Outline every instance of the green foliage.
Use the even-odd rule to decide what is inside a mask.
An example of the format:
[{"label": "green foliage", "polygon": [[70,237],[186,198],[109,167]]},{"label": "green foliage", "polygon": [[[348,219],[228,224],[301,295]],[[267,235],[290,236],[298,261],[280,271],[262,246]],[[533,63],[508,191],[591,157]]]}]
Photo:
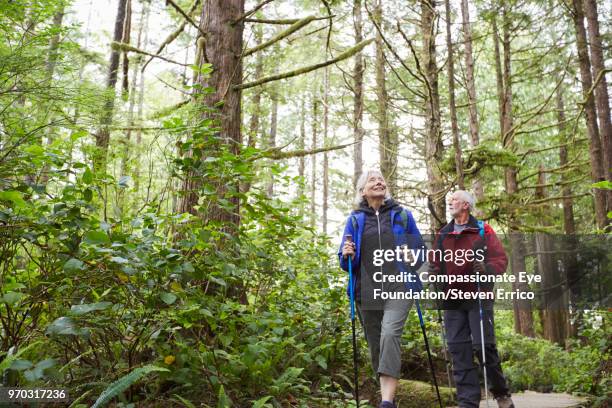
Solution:
[{"label": "green foliage", "polygon": [[606,332],[598,328],[589,327],[582,330],[579,337],[589,341],[582,341],[577,339],[569,340],[565,350],[560,346],[543,339],[530,338],[508,332],[498,333],[498,340],[501,360],[504,373],[508,378],[512,390],[517,391],[529,389],[544,392],[564,392],[591,395],[606,395],[610,390],[609,380],[605,376],[605,367],[609,362],[611,357],[609,347],[610,329]]},{"label": "green foliage", "polygon": [[128,374],[122,377],[108,386],[97,399],[92,407],[93,408],[99,408],[104,406],[122,392],[148,374],[154,372],[161,372],[168,371],[168,369],[151,365],[140,367],[135,369]]},{"label": "green foliage", "polygon": [[[333,245],[306,221],[308,199],[294,194],[297,185],[307,192],[307,177],[296,177],[294,157],[272,163],[260,148],[229,145],[203,100],[215,90],[198,82],[185,85],[172,68],[158,75],[185,92],[198,92],[187,106],[177,109],[171,101],[187,96],[147,82],[145,114],[152,109],[159,113],[133,124],[132,134],[121,129],[132,112],[117,99],[107,170],[94,170],[91,161],[105,95],[111,95],[98,75],[107,63],[107,55],[90,51],[75,41],[85,30],[75,25],[53,26],[52,19],[64,7],[67,12],[73,3],[65,0],[3,1],[0,16],[0,318],[0,375],[8,385],[69,388],[73,406],[101,406],[118,397],[123,405],[179,402],[186,406],[275,408],[290,405],[332,407],[350,406],[351,337],[344,286],[347,275],[338,270]],[[502,167],[517,166],[526,186],[538,165],[557,166],[556,152],[529,154],[561,141],[550,112],[530,118],[531,101],[542,101],[552,89],[533,68],[543,55],[528,48],[519,34],[511,48],[523,48],[524,57],[513,59],[513,69],[530,74],[513,79],[516,116],[517,148],[511,151],[500,148],[495,98],[480,98],[481,145],[463,150],[467,184],[479,176],[487,187],[487,199],[481,203],[498,222],[513,214],[538,224],[538,212],[527,206],[531,193],[520,192],[510,206],[503,187]],[[569,352],[546,342],[502,333],[500,347],[513,387],[605,394],[610,386],[599,364],[610,360],[603,330],[584,328],[582,341],[569,343]],[[292,149],[299,104],[304,106],[304,132],[322,119],[310,116],[311,102],[321,97],[318,72],[285,81],[290,86],[265,86],[260,106],[254,107],[248,89],[242,101],[244,118],[259,114],[260,126],[249,135],[261,148],[270,126],[269,92],[279,93],[278,145]],[[396,107],[417,113],[423,107],[421,79],[410,76],[399,65],[388,78],[391,128],[410,143],[410,157],[417,157],[424,141],[419,129],[402,135],[406,122]],[[328,58],[326,20],[311,24],[317,36],[288,38],[286,47],[263,52],[264,72],[307,59],[316,61]],[[350,106],[352,95],[344,89],[345,76],[331,68],[327,146],[340,142],[339,130],[348,125],[339,106]],[[416,313],[412,310],[402,339],[408,375],[430,381]],[[330,162],[343,161],[329,167],[330,202],[342,214],[349,210],[351,195],[346,169],[350,150],[329,152]],[[485,62],[493,60],[488,25],[473,25],[481,56],[476,75],[479,86],[493,96],[496,86]],[[590,198],[575,199],[576,224],[590,228]],[[192,215],[176,212],[188,180],[196,201]],[[206,64],[187,66],[185,76],[209,77],[215,67]],[[352,5],[346,2],[328,1],[335,16],[350,15]],[[529,27],[539,20],[520,10],[512,10],[512,18]],[[328,10],[320,1],[297,2],[317,15],[326,15]],[[440,170],[452,176],[455,168],[454,154],[448,149]],[[431,400],[422,386],[406,397],[417,405]],[[585,155],[586,146],[577,142],[569,146],[570,161]],[[55,71],[49,71],[50,43],[59,38]],[[429,337],[437,364],[442,364],[440,336]],[[376,112],[369,85],[366,71],[365,112]],[[609,182],[573,185],[575,195],[591,187],[609,189]],[[579,180],[587,173],[579,162],[566,174]],[[466,109],[458,109],[460,132],[467,135]],[[441,326],[427,313],[427,332],[438,333]],[[399,161],[397,174],[424,170]],[[400,2],[386,6],[401,14],[415,12]],[[269,198],[264,184],[272,179],[279,194]],[[328,49],[346,49],[333,34]],[[244,79],[252,76],[250,59],[244,60]],[[179,40],[191,48],[193,41],[185,31]],[[367,353],[365,340],[359,344],[363,362]],[[345,37],[341,19],[332,26]],[[264,38],[275,36],[272,27],[265,27]],[[552,68],[556,51],[543,61]],[[484,11],[487,24],[497,11]],[[270,17],[267,8],[257,12],[260,18]],[[465,96],[458,91],[458,105],[465,105]],[[130,57],[130,67],[138,69],[138,59]],[[173,19],[185,20],[170,7]],[[185,10],[192,1],[177,2]],[[173,107],[160,110],[160,101]],[[561,175],[551,172],[553,184]]]}]

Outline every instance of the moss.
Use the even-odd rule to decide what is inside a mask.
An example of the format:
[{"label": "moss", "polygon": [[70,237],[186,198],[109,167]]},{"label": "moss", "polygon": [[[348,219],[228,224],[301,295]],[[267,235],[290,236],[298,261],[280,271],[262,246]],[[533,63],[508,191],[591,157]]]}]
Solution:
[{"label": "moss", "polygon": [[[399,406],[403,408],[435,408],[439,407],[435,390],[431,384],[418,381],[404,380],[400,380],[396,396],[396,400]],[[454,405],[455,401],[453,389],[440,386],[439,389],[444,406]]]}]

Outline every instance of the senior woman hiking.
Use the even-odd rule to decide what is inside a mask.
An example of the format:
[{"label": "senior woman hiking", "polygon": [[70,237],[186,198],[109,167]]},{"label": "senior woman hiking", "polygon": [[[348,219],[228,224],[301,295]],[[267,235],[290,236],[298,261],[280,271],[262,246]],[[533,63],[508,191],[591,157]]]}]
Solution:
[{"label": "senior woman hiking", "polygon": [[[390,196],[383,176],[378,170],[370,170],[363,173],[357,181],[354,205],[355,209],[347,220],[338,254],[342,269],[349,271],[349,259],[351,264],[353,282],[349,282],[349,288],[353,287],[359,319],[362,325],[369,350],[372,367],[379,380],[382,401],[379,408],[395,408],[394,399],[401,368],[401,353],[400,342],[405,321],[412,301],[396,296],[381,296],[409,290],[420,291],[422,287],[415,272],[423,261],[419,259],[385,262],[379,266],[380,262],[374,262],[377,254],[380,256],[384,250],[393,250],[406,246],[413,249],[424,248],[422,238],[411,213],[395,202]],[[402,283],[384,277],[405,276],[409,274],[411,278]]]}]

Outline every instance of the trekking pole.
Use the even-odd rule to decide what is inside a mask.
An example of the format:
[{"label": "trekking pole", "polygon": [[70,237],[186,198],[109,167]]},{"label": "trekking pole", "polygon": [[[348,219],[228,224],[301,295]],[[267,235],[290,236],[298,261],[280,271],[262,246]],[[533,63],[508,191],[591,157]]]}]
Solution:
[{"label": "trekking pole", "polygon": [[[446,339],[446,332],[445,327],[442,316],[440,301],[441,300],[437,299],[436,304],[438,318],[438,322],[440,325],[440,332],[442,343],[448,382],[448,386],[451,390],[453,388],[451,380],[451,365],[452,363],[449,356]],[[434,285],[435,290],[439,291],[438,283],[436,282]]]},{"label": "trekking pole", "polygon": [[[350,254],[348,258],[349,286],[350,308],[350,315],[352,330],[353,357],[354,369],[354,385],[355,391],[356,407],[359,408],[360,404],[359,395],[358,372],[358,353],[356,340],[355,317],[355,301],[352,271],[352,260]],[[352,243],[352,235],[349,234],[345,235],[345,240]]]},{"label": "trekking pole", "polygon": [[[477,273],[477,285],[478,297],[479,309],[480,331],[481,342],[482,356],[482,361],[484,382],[485,390],[485,399],[487,408],[489,408],[488,389],[487,369],[486,364],[486,358],[484,336],[484,317],[483,313],[482,300],[480,294],[481,290],[480,283],[480,276],[478,271]],[[481,238],[482,242],[482,249],[486,255],[487,250],[487,246],[485,236],[484,228],[484,224],[481,220],[479,223],[479,234]]]},{"label": "trekking pole", "polygon": [[488,392],[488,384],[487,375],[486,358],[484,336],[484,318],[483,313],[482,300],[480,296],[480,281],[479,274],[477,271],[477,286],[479,307],[480,329],[481,344],[482,354],[482,361],[484,381],[485,391],[485,399],[487,408],[489,407]]},{"label": "trekking pole", "polygon": [[441,397],[439,392],[439,388],[437,382],[436,376],[430,349],[427,337],[423,318],[421,310],[418,299],[415,299],[415,302],[419,319],[422,332],[428,357],[429,363],[436,392],[440,408],[443,408]]},{"label": "trekking pole", "polygon": [[443,348],[443,352],[444,356],[449,389],[452,389],[451,375],[450,370],[451,372],[451,363],[448,355],[448,351],[446,343],[446,339],[445,330],[444,324],[440,308],[439,307],[439,301],[438,304],[437,312],[438,316],[438,321],[440,325],[441,331],[440,331]]}]

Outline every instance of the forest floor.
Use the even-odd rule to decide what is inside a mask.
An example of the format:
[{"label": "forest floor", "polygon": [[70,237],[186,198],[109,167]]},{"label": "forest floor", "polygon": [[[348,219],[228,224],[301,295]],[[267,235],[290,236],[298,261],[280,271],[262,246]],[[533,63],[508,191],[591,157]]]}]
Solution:
[{"label": "forest floor", "polygon": [[[525,392],[513,394],[512,397],[516,408],[576,408],[583,407],[587,400],[583,398],[578,397],[563,393],[540,393],[532,391],[525,391]],[[497,407],[496,401],[489,399],[489,408]],[[480,408],[486,408],[487,406],[486,401],[481,401]]]}]

